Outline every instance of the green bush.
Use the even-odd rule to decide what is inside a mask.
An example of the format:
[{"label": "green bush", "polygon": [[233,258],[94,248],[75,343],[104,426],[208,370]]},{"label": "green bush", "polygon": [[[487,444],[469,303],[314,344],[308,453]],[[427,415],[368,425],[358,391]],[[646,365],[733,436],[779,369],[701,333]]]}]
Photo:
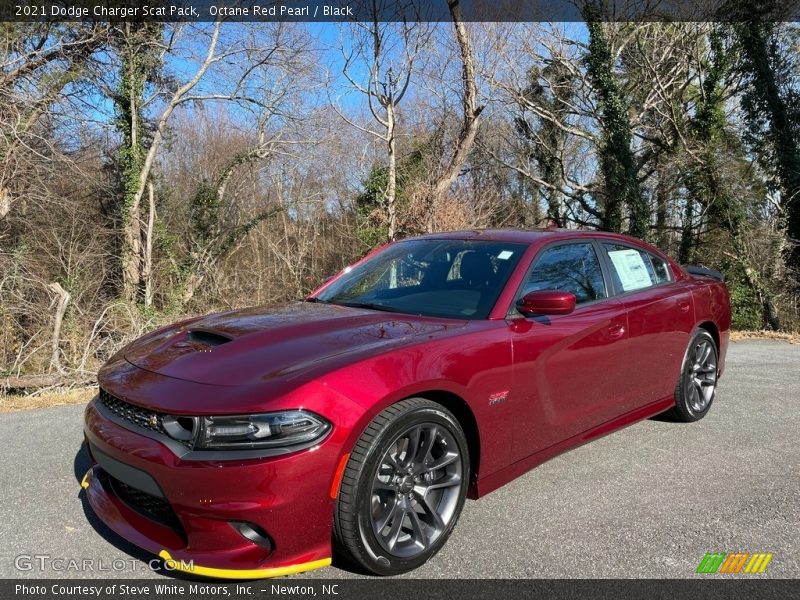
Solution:
[{"label": "green bush", "polygon": [[729,289],[732,314],[732,329],[737,330],[759,330],[764,328],[764,322],[762,306],[750,287],[743,280],[743,274],[739,268],[729,267],[726,271],[726,281]]}]

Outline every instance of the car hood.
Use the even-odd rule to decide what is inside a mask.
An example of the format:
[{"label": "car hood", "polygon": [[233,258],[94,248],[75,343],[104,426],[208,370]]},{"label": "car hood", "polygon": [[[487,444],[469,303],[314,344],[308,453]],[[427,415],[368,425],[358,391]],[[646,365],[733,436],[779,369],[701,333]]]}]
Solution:
[{"label": "car hood", "polygon": [[275,308],[253,308],[215,314],[159,330],[131,344],[124,352],[125,359],[137,367],[169,377],[200,383],[226,386],[252,384],[281,378],[285,380],[294,379],[314,369],[332,369],[359,358],[425,336],[431,337],[450,329],[464,327],[468,322],[408,315],[309,302],[298,302]]}]

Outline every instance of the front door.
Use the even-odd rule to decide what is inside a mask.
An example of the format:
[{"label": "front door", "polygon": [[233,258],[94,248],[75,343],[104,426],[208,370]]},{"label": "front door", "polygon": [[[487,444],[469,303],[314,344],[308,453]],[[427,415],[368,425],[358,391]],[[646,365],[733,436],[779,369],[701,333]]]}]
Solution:
[{"label": "front door", "polygon": [[623,414],[628,392],[626,374],[628,329],[626,311],[622,304],[611,296],[607,278],[597,254],[598,245],[588,241],[562,243],[546,247],[535,258],[519,292],[519,297],[532,291],[550,289],[568,291],[576,295],[576,310],[569,315],[526,318],[520,315],[509,318],[514,364],[514,393],[519,411],[514,420],[513,456],[518,460]]}]

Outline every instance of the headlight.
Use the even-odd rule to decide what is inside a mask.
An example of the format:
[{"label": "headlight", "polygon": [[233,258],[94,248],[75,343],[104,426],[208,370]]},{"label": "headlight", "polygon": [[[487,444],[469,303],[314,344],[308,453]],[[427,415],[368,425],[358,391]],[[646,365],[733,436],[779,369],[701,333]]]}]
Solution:
[{"label": "headlight", "polygon": [[193,448],[198,450],[253,449],[285,447],[309,443],[324,436],[330,430],[331,424],[319,416],[302,410],[286,411],[253,415],[200,417],[199,421],[200,429]]}]

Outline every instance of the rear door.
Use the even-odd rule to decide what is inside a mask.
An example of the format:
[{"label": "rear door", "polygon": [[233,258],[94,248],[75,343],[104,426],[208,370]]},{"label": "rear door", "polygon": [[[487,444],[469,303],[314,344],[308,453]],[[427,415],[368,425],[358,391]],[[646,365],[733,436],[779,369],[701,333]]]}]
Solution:
[{"label": "rear door", "polygon": [[630,393],[625,396],[626,410],[632,410],[673,395],[689,338],[694,326],[694,309],[691,291],[686,283],[674,281],[668,265],[663,259],[640,248],[630,245],[603,241],[600,245],[616,296],[627,310],[630,356],[627,371],[627,383]]},{"label": "rear door", "polygon": [[509,318],[514,361],[514,395],[518,409],[513,424],[514,437],[513,450],[514,460],[518,460],[622,414],[627,390],[627,319],[625,309],[618,300],[612,298],[599,248],[594,242],[582,238],[578,241],[561,242],[541,249],[532,264],[516,297],[537,290],[552,289],[568,291],[576,295],[577,303],[575,311],[569,315],[525,318],[518,314]]}]

